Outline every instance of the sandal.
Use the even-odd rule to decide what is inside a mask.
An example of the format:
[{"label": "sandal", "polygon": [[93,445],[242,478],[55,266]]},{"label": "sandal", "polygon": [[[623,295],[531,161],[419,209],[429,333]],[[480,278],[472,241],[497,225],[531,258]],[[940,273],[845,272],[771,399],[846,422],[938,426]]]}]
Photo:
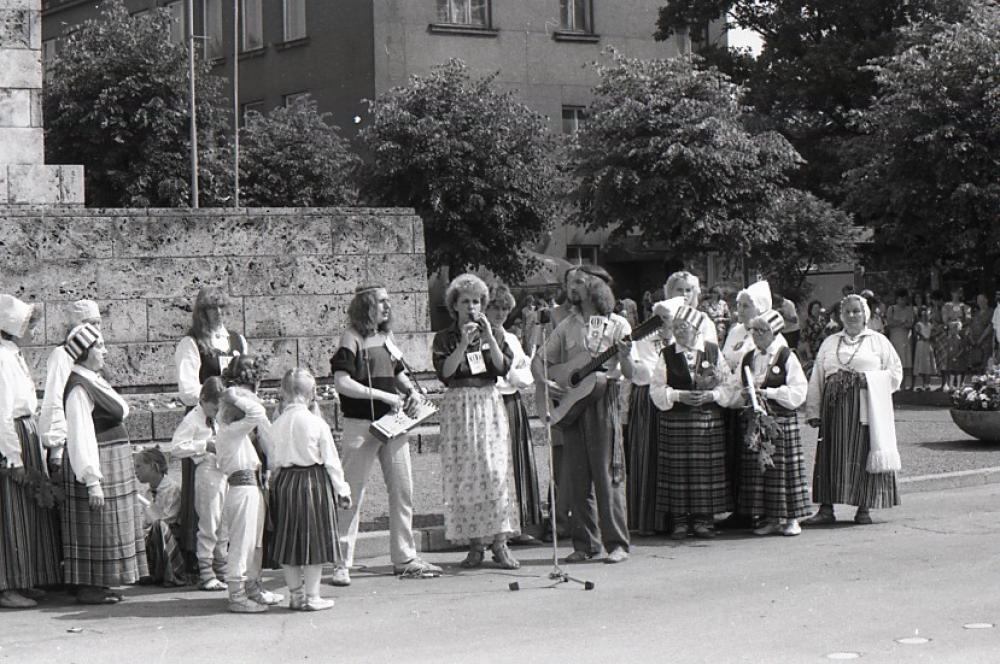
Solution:
[{"label": "sandal", "polygon": [[105,605],[116,604],[121,601],[121,596],[107,593],[101,590],[92,590],[88,589],[79,591],[76,596],[77,602],[81,604],[90,605]]},{"label": "sandal", "polygon": [[491,547],[492,557],[497,566],[502,569],[515,570],[520,568],[520,563],[512,555],[505,540],[504,542],[494,543]]},{"label": "sandal", "polygon": [[469,569],[473,568],[477,568],[481,566],[484,558],[485,548],[482,544],[469,546],[470,548],[466,558],[459,563],[460,567]]}]

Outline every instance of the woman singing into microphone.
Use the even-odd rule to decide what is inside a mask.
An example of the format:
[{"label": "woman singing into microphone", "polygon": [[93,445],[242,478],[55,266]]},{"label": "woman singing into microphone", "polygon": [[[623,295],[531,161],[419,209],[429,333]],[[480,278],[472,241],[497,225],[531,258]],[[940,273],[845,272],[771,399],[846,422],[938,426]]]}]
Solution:
[{"label": "woman singing into microphone", "polygon": [[496,335],[484,313],[489,298],[487,286],[475,275],[463,274],[452,280],[446,292],[446,305],[454,320],[453,325],[435,335],[433,343],[433,362],[439,378],[447,387],[441,407],[440,421],[446,538],[456,544],[469,542],[469,553],[461,565],[470,569],[482,565],[485,549],[483,541],[489,537],[494,561],[503,569],[516,569],[520,566],[507,547],[507,537],[519,533],[518,510],[514,496],[508,425],[504,404],[497,388],[497,379],[507,375],[511,365],[512,354],[502,335]]}]

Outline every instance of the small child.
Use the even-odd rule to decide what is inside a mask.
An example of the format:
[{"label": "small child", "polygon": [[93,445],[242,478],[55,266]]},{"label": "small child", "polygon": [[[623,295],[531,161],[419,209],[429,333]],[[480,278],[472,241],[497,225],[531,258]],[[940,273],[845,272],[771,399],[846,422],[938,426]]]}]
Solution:
[{"label": "small child", "polygon": [[942,389],[946,391],[959,389],[963,385],[965,372],[968,362],[967,356],[970,345],[963,331],[962,320],[954,319],[948,322],[946,337],[940,342],[943,350],[943,356],[940,367],[943,381]]},{"label": "small child", "polygon": [[347,509],[351,504],[351,491],[345,479],[330,427],[318,413],[315,402],[316,394],[316,381],[306,369],[296,368],[286,372],[281,382],[282,414],[273,422],[271,434],[274,442],[270,457],[275,528],[272,549],[273,557],[281,564],[290,593],[290,610],[317,611],[331,608],[335,601],[321,598],[320,585],[323,563],[344,564],[338,547],[339,537],[334,520],[336,507]]},{"label": "small child", "polygon": [[229,534],[226,581],[228,585],[229,601],[228,610],[237,613],[259,613],[284,600],[283,596],[263,590],[260,579],[263,553],[262,540],[265,517],[265,502],[260,481],[260,460],[249,436],[254,429],[269,430],[270,426],[263,404],[251,391],[238,387],[226,388],[221,397],[217,417],[216,452],[220,469],[227,478],[229,486],[223,509],[223,523]]},{"label": "small child", "polygon": [[144,584],[159,584],[165,586],[185,586],[185,571],[184,560],[177,540],[181,499],[181,487],[167,475],[168,465],[166,457],[158,447],[139,452],[135,458],[135,474],[138,481],[149,486],[149,497],[138,494],[138,500],[143,509],[146,553],[150,575],[139,580]]},{"label": "small child", "polygon": [[220,377],[209,377],[201,388],[199,404],[187,414],[174,432],[169,450],[171,457],[190,460],[194,467],[192,488],[184,487],[185,492],[191,491],[193,495],[187,499],[192,502],[196,524],[181,523],[187,533],[196,532],[195,548],[199,575],[199,589],[207,591],[225,591],[225,564],[228,546],[228,535],[222,524],[222,513],[228,484],[225,475],[220,471],[215,448],[216,425],[215,420],[224,386]]},{"label": "small child", "polygon": [[916,337],[916,342],[914,354],[913,372],[914,376],[920,375],[923,386],[915,388],[915,391],[923,391],[929,389],[930,376],[937,374],[937,369],[932,341],[933,326],[930,320],[930,309],[925,306],[918,311],[918,320],[914,326]]}]

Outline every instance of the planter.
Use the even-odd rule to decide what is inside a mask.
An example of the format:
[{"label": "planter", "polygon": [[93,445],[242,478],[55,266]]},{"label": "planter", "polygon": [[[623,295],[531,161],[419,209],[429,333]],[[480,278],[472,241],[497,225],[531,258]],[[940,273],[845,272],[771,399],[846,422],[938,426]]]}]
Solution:
[{"label": "planter", "polygon": [[980,440],[992,442],[1000,442],[1000,411],[984,411],[960,410],[952,408],[950,413],[955,424],[964,432]]}]

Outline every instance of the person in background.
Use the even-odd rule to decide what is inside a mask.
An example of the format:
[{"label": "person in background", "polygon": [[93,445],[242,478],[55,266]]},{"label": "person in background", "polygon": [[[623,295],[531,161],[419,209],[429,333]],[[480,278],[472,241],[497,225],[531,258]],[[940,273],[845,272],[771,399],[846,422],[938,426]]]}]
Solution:
[{"label": "person in background", "polygon": [[148,497],[140,494],[136,497],[142,508],[149,576],[139,580],[144,584],[159,584],[165,586],[185,586],[185,563],[177,542],[181,496],[181,488],[167,473],[168,469],[167,458],[158,447],[141,451],[134,456],[136,481],[148,485]]},{"label": "person in background", "polygon": [[819,300],[812,300],[807,307],[805,324],[802,328],[801,333],[803,342],[802,347],[806,357],[811,362],[825,337],[824,332],[827,322],[827,313]]},{"label": "person in background", "polygon": [[948,322],[948,331],[942,342],[943,354],[940,367],[943,379],[942,389],[946,392],[959,389],[964,382],[965,371],[968,365],[968,350],[970,345],[968,336],[963,329],[962,320],[954,319]]},{"label": "person in background", "polygon": [[781,334],[785,339],[788,347],[794,351],[798,350],[801,329],[797,310],[795,304],[792,300],[785,298],[779,294],[773,294],[773,307],[782,317],[784,321],[784,325]]},{"label": "person in background", "polygon": [[973,375],[982,373],[985,369],[986,362],[992,353],[993,339],[991,316],[988,297],[983,293],[979,293],[976,299],[976,305],[969,326],[969,335],[970,345],[967,369]]},{"label": "person in background", "polygon": [[911,341],[911,334],[914,326],[915,318],[914,312],[909,300],[909,292],[904,287],[895,291],[895,300],[886,310],[886,321],[887,335],[901,361],[903,372],[903,378],[901,384],[901,390],[909,390],[914,388],[913,355]]},{"label": "person in background", "polygon": [[[49,471],[52,476],[59,476],[64,453],[66,438],[66,426],[63,399],[65,384],[71,372],[74,363],[65,350],[64,345],[58,345],[50,352],[46,365],[46,378],[44,394],[38,422],[40,440],[47,450]],[[80,324],[88,323],[101,330],[101,313],[96,302],[83,298],[73,303],[69,308],[67,333]]]},{"label": "person in background", "polygon": [[[700,294],[700,279],[695,275],[686,271],[676,271],[669,276],[664,286],[664,294],[667,299],[678,297],[684,297],[687,305],[694,309],[698,309]],[[706,315],[701,320],[704,327],[699,331],[703,340],[718,345],[719,339],[715,323]],[[653,313],[663,316],[662,301],[654,304]]]},{"label": "person in background", "polygon": [[709,291],[708,298],[704,299],[698,306],[699,310],[703,311],[710,319],[716,327],[717,339],[725,339],[731,322],[732,315],[728,304],[722,297],[721,289],[717,286],[713,286]]},{"label": "person in background", "polygon": [[220,398],[225,387],[221,377],[213,376],[205,381],[200,391],[199,404],[187,413],[173,434],[169,451],[171,458],[188,459],[194,464],[194,507],[197,518],[196,553],[200,591],[221,591],[227,588],[225,582],[228,545],[228,534],[222,522],[222,512],[228,486],[226,477],[219,468],[215,444],[217,424],[216,419]]},{"label": "person in background", "polygon": [[860,294],[866,301],[872,314],[869,323],[869,329],[875,332],[884,333],[886,327],[884,311],[881,304],[876,297],[873,291],[869,289],[863,289]]},{"label": "person in background", "polygon": [[35,599],[40,596],[39,586],[62,583],[57,527],[53,511],[38,501],[32,486],[47,481],[47,471],[34,419],[37,402],[34,383],[18,345],[29,340],[41,309],[8,294],[0,295],[0,469],[0,604],[1,608],[29,608],[36,605]]}]

